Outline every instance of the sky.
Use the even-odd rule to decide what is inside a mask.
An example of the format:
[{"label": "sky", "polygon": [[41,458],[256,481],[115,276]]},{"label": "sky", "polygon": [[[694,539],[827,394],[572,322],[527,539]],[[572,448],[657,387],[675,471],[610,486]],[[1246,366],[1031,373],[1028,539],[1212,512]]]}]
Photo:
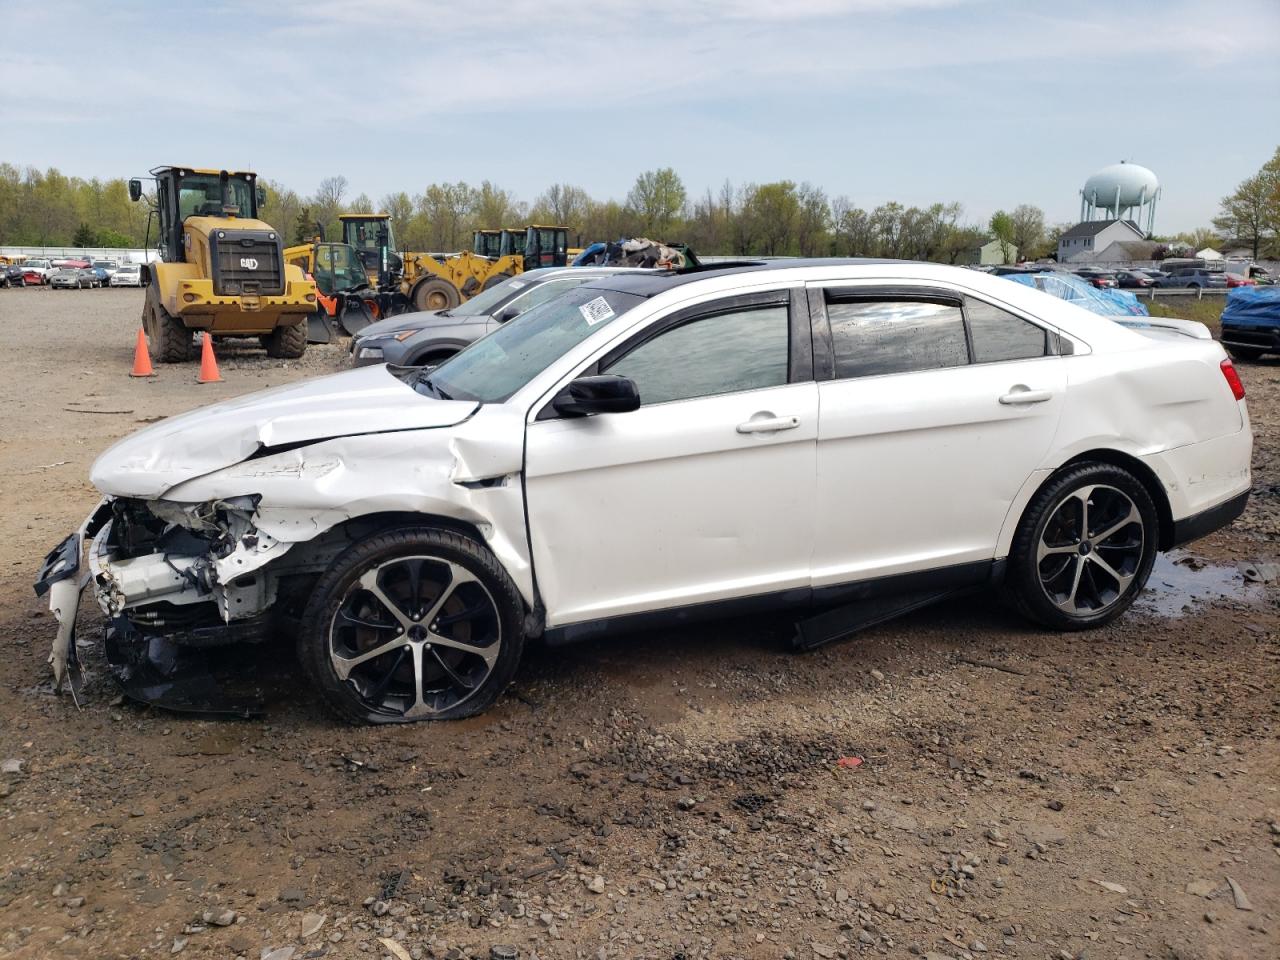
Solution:
[{"label": "sky", "polygon": [[997,209],[1027,202],[1043,207],[1050,223],[1076,221],[1084,179],[1120,159],[1151,167],[1163,185],[1155,229],[1164,235],[1208,225],[1222,198],[1280,147],[1280,0],[1069,0],[700,0],[578,4],[525,0],[480,4],[423,0],[168,0],[60,1],[0,0],[6,39],[0,64],[0,161],[83,177],[137,176],[160,164],[247,168],[308,195],[325,176],[342,174],[356,194],[419,193],[429,182],[490,180],[529,202],[553,181],[577,184],[598,198],[623,199],[638,172],[674,166],[692,197],[731,182],[809,181],[860,206],[960,201],[970,222],[984,222]]}]

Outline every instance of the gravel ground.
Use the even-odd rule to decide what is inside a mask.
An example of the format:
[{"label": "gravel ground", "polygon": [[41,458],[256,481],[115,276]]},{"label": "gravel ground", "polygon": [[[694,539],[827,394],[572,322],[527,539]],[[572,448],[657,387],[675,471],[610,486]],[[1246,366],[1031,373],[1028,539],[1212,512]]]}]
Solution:
[{"label": "gravel ground", "polygon": [[[1084,635],[1058,636],[1029,628],[984,595],[936,607],[803,657],[784,652],[787,623],[769,618],[626,636],[560,650],[530,650],[516,686],[487,715],[464,722],[396,729],[350,728],[331,721],[301,685],[287,650],[268,648],[260,665],[277,692],[263,721],[203,721],[118,702],[95,652],[84,709],[50,693],[45,662],[54,624],[29,588],[39,560],[96,502],[86,469],[106,443],[162,415],[341,366],[342,347],[312,348],[301,362],[270,361],[252,349],[220,349],[223,384],[197,386],[194,367],[162,367],[152,381],[127,378],[142,294],[132,291],[0,290],[0,396],[9,412],[0,449],[0,760],[0,956],[43,958],[488,957],[494,945],[513,945],[522,957],[814,957],[1255,958],[1280,956],[1280,752],[1277,747],[1280,610],[1276,585],[1246,585],[1236,564],[1280,559],[1280,364],[1243,365],[1257,439],[1254,499],[1242,520],[1158,569],[1147,597],[1116,626]],[[86,603],[81,636],[94,636],[95,614]]]}]

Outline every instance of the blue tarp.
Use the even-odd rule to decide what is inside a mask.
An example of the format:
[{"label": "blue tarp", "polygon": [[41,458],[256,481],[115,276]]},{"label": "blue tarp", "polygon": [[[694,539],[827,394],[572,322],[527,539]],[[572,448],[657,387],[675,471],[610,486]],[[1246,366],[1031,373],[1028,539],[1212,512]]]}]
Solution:
[{"label": "blue tarp", "polygon": [[1008,274],[1002,278],[1030,286],[1103,316],[1150,316],[1149,311],[1131,292],[1115,289],[1099,289],[1077,276],[1055,271],[1046,271],[1038,273]]},{"label": "blue tarp", "polygon": [[1242,326],[1252,326],[1262,324],[1270,326],[1280,323],[1280,286],[1247,286],[1232,289],[1229,293],[1226,306],[1221,317],[1222,322]]}]

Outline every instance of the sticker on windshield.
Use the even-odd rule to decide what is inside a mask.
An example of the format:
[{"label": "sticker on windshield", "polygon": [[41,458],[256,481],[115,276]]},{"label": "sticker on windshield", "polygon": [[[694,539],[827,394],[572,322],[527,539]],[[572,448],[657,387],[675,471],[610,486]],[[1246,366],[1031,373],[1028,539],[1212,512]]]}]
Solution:
[{"label": "sticker on windshield", "polygon": [[608,320],[615,316],[615,313],[603,296],[594,299],[585,304],[579,306],[580,311],[589,326],[593,326],[597,324]]},{"label": "sticker on windshield", "polygon": [[513,280],[509,283],[511,288],[517,290],[521,288],[527,284],[523,281]]}]

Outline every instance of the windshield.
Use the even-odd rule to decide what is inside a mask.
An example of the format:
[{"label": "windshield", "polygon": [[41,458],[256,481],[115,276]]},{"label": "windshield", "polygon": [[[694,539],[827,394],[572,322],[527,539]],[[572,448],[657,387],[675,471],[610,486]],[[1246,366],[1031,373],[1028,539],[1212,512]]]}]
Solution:
[{"label": "windshield", "polygon": [[[184,221],[190,216],[225,216],[220,177],[214,174],[192,174],[182,178],[179,185],[179,218]],[[248,218],[253,212],[253,189],[248,181],[232,176],[227,183],[227,205],[237,208],[235,215]]]},{"label": "windshield", "polygon": [[530,286],[531,282],[528,278],[512,277],[483,291],[459,306],[447,311],[449,316],[483,316],[492,314],[509,299]]},{"label": "windshield", "polygon": [[484,403],[503,403],[552,363],[585,339],[643,301],[643,296],[589,287],[580,287],[530,310],[507,323],[433,370],[420,383],[419,389],[455,399],[474,400]]},{"label": "windshield", "polygon": [[25,265],[30,268],[50,268],[50,261],[44,259],[28,260]]},{"label": "windshield", "polygon": [[93,266],[103,268],[105,269],[114,267],[117,265],[112,261],[100,260],[93,262]]}]

